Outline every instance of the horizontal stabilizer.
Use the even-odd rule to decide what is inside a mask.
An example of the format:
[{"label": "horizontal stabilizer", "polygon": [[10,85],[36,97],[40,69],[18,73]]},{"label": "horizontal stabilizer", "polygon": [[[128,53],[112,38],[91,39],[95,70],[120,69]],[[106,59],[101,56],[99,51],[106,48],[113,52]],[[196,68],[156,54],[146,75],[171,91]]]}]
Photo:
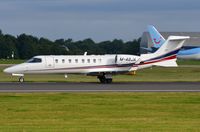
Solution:
[{"label": "horizontal stabilizer", "polygon": [[139,47],[142,49],[149,52],[153,52],[152,48],[151,48]]},{"label": "horizontal stabilizer", "polygon": [[169,40],[172,41],[181,40],[185,40],[191,38],[188,36],[169,36]]}]

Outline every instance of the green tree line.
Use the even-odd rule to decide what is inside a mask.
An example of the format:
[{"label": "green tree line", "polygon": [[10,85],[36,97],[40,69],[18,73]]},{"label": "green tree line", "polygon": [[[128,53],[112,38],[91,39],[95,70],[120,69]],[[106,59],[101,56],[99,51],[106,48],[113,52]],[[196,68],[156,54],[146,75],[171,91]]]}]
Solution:
[{"label": "green tree line", "polygon": [[141,39],[136,39],[132,41],[125,42],[119,39],[115,39],[111,41],[105,41],[96,43],[96,42],[89,38],[84,40],[78,41],[74,41],[71,39],[60,39],[53,41],[50,40],[45,38],[41,38],[35,37],[30,35],[22,34],[16,37],[8,34],[3,34],[1,30],[0,31],[0,58],[3,59],[9,59],[14,57],[14,59],[28,59],[34,56],[39,55],[80,55],[85,53],[83,52],[88,52],[88,54],[96,54],[100,55],[105,54],[139,54],[140,40]]}]

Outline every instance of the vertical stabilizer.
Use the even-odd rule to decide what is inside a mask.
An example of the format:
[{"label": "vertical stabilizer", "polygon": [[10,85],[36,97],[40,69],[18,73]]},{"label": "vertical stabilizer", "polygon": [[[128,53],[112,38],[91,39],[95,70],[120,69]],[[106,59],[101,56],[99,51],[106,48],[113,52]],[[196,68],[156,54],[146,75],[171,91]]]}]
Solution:
[{"label": "vertical stabilizer", "polygon": [[187,36],[169,36],[169,37],[165,42],[155,53],[147,54],[142,54],[141,57],[142,63],[143,65],[147,64],[151,65],[171,67],[174,66],[174,67],[177,66],[176,59],[177,61],[177,54],[183,45],[186,39],[187,39],[191,38]]}]

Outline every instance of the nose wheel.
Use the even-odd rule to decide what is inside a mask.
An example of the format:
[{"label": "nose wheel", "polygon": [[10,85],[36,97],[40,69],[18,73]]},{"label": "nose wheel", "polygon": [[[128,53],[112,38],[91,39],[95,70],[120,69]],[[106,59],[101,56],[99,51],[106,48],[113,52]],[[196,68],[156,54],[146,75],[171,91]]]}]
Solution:
[{"label": "nose wheel", "polygon": [[19,80],[19,82],[22,82],[20,83],[24,82],[24,77],[20,77]]}]

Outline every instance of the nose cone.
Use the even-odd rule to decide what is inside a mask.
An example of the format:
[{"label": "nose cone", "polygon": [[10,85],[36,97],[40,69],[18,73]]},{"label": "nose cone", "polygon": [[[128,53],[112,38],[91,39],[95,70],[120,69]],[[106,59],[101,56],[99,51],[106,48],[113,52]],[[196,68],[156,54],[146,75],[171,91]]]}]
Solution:
[{"label": "nose cone", "polygon": [[5,73],[13,73],[14,71],[13,67],[10,67],[5,69],[2,71]]},{"label": "nose cone", "polygon": [[5,69],[4,70],[3,72],[11,74],[16,73],[20,73],[24,71],[25,71],[25,68],[24,64],[20,64],[18,65],[12,66]]}]

